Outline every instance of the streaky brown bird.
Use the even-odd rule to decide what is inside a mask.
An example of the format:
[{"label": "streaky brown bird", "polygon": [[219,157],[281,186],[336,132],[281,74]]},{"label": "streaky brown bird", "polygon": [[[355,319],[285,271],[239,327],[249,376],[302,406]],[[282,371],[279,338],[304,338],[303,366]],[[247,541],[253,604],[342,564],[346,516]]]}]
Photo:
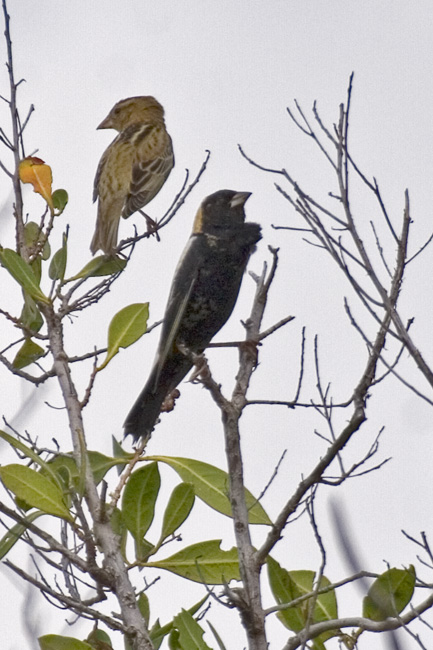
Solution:
[{"label": "streaky brown bird", "polygon": [[261,227],[255,223],[245,222],[244,204],[250,196],[250,192],[238,192],[230,190],[221,190],[204,199],[196,215],[192,233],[177,266],[168,298],[158,349],[152,370],[145,386],[128,415],[124,424],[125,435],[131,434],[136,442],[141,437],[150,434],[160,413],[163,402],[190,370],[193,364],[189,352],[201,353],[229,318],[236,303],[247,262],[261,236]]},{"label": "streaky brown bird", "polygon": [[118,101],[108,115],[97,128],[102,129],[112,128],[120,132],[104,152],[99,163],[94,183],[93,201],[98,200],[96,228],[90,247],[92,255],[100,248],[105,254],[112,254],[117,247],[119,221],[121,217],[125,219],[148,204],[159,192],[169,175],[174,165],[172,141],[166,129],[164,118],[164,109],[153,96],[139,96]]}]

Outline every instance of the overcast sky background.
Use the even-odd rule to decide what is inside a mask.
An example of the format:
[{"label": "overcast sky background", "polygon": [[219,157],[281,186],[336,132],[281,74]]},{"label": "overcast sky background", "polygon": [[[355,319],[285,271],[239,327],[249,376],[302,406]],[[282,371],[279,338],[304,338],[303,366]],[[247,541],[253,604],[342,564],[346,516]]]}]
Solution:
[{"label": "overcast sky background", "polygon": [[[189,234],[195,212],[204,196],[223,187],[253,192],[245,208],[249,219],[263,225],[263,239],[248,267],[258,274],[270,256],[266,246],[280,246],[280,266],[264,327],[290,314],[297,318],[260,349],[261,364],[253,379],[250,398],[292,399],[298,376],[301,327],[307,325],[307,376],[303,399],[315,398],[312,347],[314,334],[319,334],[323,382],[331,381],[334,401],[347,399],[366,362],[365,347],[344,316],[343,295],[357,301],[326,255],[303,242],[300,233],[275,231],[271,225],[302,225],[286,201],[274,189],[275,178],[249,166],[236,150],[239,142],[253,159],[271,168],[285,167],[306,190],[323,200],[336,186],[328,167],[311,142],[296,130],[285,109],[296,98],[308,114],[315,99],[324,122],[331,126],[344,99],[351,71],[355,72],[350,134],[352,155],[367,175],[376,176],[397,229],[402,214],[404,189],[410,188],[413,223],[412,253],[432,231],[433,134],[431,125],[433,4],[428,0],[364,0],[266,0],[93,1],[9,1],[16,78],[26,78],[19,91],[21,115],[33,103],[36,109],[26,132],[27,155],[34,152],[53,167],[54,187],[66,188],[71,199],[54,236],[54,248],[61,243],[62,230],[70,224],[68,274],[72,275],[90,259],[89,247],[97,211],[91,200],[94,174],[101,154],[115,133],[94,130],[118,99],[151,93],[165,106],[167,127],[173,139],[177,166],[147,212],[156,219],[166,210],[183,181],[186,167],[195,175],[208,148],[212,153],[207,172],[158,243],[153,239],[140,243],[130,264],[105,301],[67,327],[66,350],[73,356],[104,345],[110,316],[129,303],[151,301],[151,323],[161,318],[175,265]],[[322,490],[318,500],[318,522],[329,552],[326,574],[333,582],[352,572],[338,558],[337,539],[329,524],[329,498],[338,496],[348,517],[351,535],[366,569],[377,572],[414,562],[417,550],[401,534],[401,528],[416,537],[422,529],[433,539],[431,461],[433,450],[431,409],[392,379],[372,393],[368,422],[347,451],[348,465],[365,453],[382,425],[386,427],[377,459],[393,458],[380,472],[348,482],[340,490]],[[284,448],[289,450],[278,478],[263,502],[271,518],[327,447],[313,432],[325,423],[300,410],[249,408],[242,419],[247,484],[256,495],[264,488]],[[160,334],[156,330],[133,347],[121,352],[98,379],[85,418],[88,447],[111,454],[111,435],[120,436],[122,422],[145,381]],[[225,467],[220,416],[202,388],[184,383],[176,412],[163,418],[149,446],[149,453],[193,457]],[[404,317],[417,316],[412,334],[428,360],[432,361],[431,344],[433,247],[409,269],[401,305]],[[55,382],[38,390],[32,411],[13,422],[48,446],[54,436],[65,450],[71,449],[64,413],[50,409],[43,402],[61,405]],[[291,526],[273,555],[288,569],[318,569],[320,558],[306,519]],[[187,599],[185,585],[164,575],[149,596],[162,623],[200,598],[202,589],[193,585]],[[0,617],[1,646],[11,650],[24,647],[16,632],[20,627],[23,585],[14,585],[5,569],[1,569],[2,594],[7,591],[11,614]],[[231,523],[199,505],[184,540],[184,545],[225,535],[225,548],[232,546]],[[235,340],[244,336],[240,320],[247,317],[255,285],[247,275],[235,313],[215,340]],[[2,413],[11,421],[32,390],[2,370]],[[37,634],[56,632],[79,636],[80,631],[63,625],[64,615],[38,603],[25,610],[35,612]],[[237,354],[232,350],[208,352],[212,370],[228,395],[236,369]],[[242,647],[245,642],[235,614],[218,613],[214,606],[211,616],[229,649]],[[340,596],[341,615],[360,615],[361,592],[350,590]],[[361,192],[354,197],[360,221],[372,219],[373,203]],[[269,623],[271,647],[279,648],[287,637],[286,630],[276,621]],[[13,246],[13,225],[5,210],[0,232],[2,245]],[[37,218],[43,201],[25,188],[26,209]],[[121,237],[132,235],[134,223],[143,228],[140,216],[121,222]],[[12,201],[6,176],[0,183],[1,206]],[[369,636],[359,647],[385,649],[385,640]],[[88,367],[74,370],[80,392],[87,385]],[[176,482],[169,471],[163,471],[164,499]],[[9,96],[5,66],[0,69],[0,94]],[[8,129],[7,108],[0,104],[1,126]],[[419,647],[405,634],[404,650]],[[423,641],[431,644],[432,632],[422,627]],[[336,417],[337,432],[344,425],[346,414]],[[226,615],[233,617],[230,629],[222,627]],[[13,310],[13,297],[1,295]],[[427,569],[421,577],[433,581]],[[263,531],[254,531],[260,544]],[[3,44],[0,60],[7,60]]]}]

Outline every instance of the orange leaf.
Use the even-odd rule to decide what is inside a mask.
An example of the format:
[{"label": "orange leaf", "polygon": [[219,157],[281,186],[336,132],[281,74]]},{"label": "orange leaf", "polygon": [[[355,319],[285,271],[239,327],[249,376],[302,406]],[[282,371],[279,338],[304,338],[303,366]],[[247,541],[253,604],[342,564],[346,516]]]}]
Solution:
[{"label": "orange leaf", "polygon": [[52,171],[50,166],[46,165],[43,160],[37,157],[28,157],[19,162],[19,174],[20,180],[24,183],[29,183],[33,185],[34,192],[38,193],[44,198],[48,205],[52,213],[54,210],[52,199]]}]

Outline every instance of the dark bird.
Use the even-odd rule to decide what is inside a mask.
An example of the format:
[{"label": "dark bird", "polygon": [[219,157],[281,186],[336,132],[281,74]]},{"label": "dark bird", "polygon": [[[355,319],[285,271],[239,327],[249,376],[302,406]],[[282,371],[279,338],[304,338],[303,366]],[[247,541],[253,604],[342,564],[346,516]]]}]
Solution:
[{"label": "dark bird", "polygon": [[99,249],[108,254],[112,254],[117,245],[119,223],[121,216],[125,219],[148,204],[159,192],[174,166],[174,157],[171,138],[167,132],[164,119],[164,109],[156,99],[150,96],[127,98],[118,102],[97,128],[102,129],[112,128],[118,131],[118,135],[104,152],[99,163],[94,183],[93,201],[99,198],[96,227],[90,248],[93,254]]},{"label": "dark bird", "polygon": [[201,353],[229,318],[236,303],[243,275],[250,255],[261,237],[259,224],[245,222],[244,205],[251,193],[221,190],[204,199],[196,215],[192,233],[177,266],[170,291],[165,313],[160,340],[154,364],[147,383],[128,415],[124,425],[126,435],[131,434],[136,442],[141,437],[150,434],[159,415],[164,400],[176,387],[192,367],[193,363],[188,352]]}]

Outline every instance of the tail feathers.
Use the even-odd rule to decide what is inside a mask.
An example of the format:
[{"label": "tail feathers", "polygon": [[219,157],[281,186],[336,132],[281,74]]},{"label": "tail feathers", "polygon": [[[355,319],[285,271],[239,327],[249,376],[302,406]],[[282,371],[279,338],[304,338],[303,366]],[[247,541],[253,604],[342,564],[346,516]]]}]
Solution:
[{"label": "tail feathers", "polygon": [[95,254],[97,250],[101,249],[105,254],[111,254],[117,246],[120,215],[114,219],[107,219],[108,215],[104,215],[103,219],[98,212],[96,227],[90,247],[92,254]]},{"label": "tail feathers", "polygon": [[129,413],[124,424],[124,431],[125,435],[132,435],[134,439],[134,443],[138,441],[140,437],[145,436],[150,434],[154,427],[157,419],[159,415],[162,403],[166,395],[156,394],[152,394],[146,387],[139,396]]},{"label": "tail feathers", "polygon": [[[160,413],[161,407],[165,399],[171,392],[182,380],[191,368],[193,364],[185,357],[179,353],[176,355],[172,356],[167,359],[161,370],[157,363],[154,367],[144,388],[129,413],[124,424],[124,435],[132,435],[135,442],[141,437],[150,434],[154,427],[157,419]],[[157,386],[154,385],[157,380]]]}]

